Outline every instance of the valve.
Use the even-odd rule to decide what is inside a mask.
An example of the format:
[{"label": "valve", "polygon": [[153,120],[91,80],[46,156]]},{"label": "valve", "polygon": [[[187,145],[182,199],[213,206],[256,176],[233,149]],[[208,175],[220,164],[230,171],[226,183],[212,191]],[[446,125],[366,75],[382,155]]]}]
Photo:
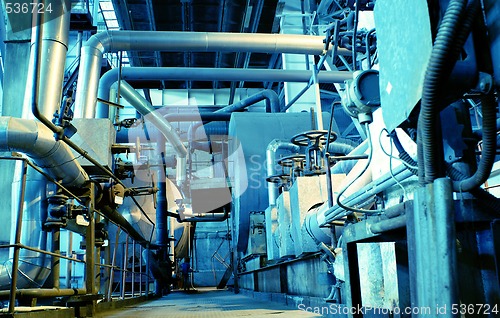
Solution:
[{"label": "valve", "polygon": [[57,194],[52,196],[47,199],[48,203],[48,215],[47,219],[44,224],[46,228],[50,228],[65,227],[68,215],[68,206],[67,202],[69,198],[65,195],[61,194]]},{"label": "valve", "polygon": [[302,176],[304,171],[304,163],[306,156],[303,154],[294,154],[296,155],[287,156],[282,158],[277,161],[277,163],[283,167],[291,168],[289,173],[291,182],[293,182],[298,176]]},{"label": "valve", "polygon": [[[296,135],[292,137],[291,142],[296,145],[306,147],[305,152],[305,158],[304,175],[316,175],[325,173],[326,167],[322,153],[323,147],[327,142],[328,130],[311,130]],[[336,140],[337,136],[334,132],[330,132],[330,135],[328,143],[330,143]]]}]

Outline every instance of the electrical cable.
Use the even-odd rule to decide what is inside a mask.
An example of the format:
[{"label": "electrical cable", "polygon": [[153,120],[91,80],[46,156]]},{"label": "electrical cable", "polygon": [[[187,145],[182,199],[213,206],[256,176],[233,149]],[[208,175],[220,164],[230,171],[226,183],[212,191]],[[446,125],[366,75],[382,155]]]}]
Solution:
[{"label": "electrical cable", "polygon": [[[392,154],[393,152],[392,138],[390,138],[390,146],[389,165],[389,170],[391,177],[402,190],[405,199],[408,199],[408,196],[405,188],[400,182],[400,181],[395,178],[393,171],[392,163],[392,159],[395,158]],[[385,127],[384,129],[381,131],[384,131]],[[401,162],[405,163],[402,161],[401,161]],[[381,146],[383,149],[382,145]]]},{"label": "electrical cable", "polygon": [[373,151],[373,145],[371,140],[371,136],[368,123],[365,123],[365,127],[367,136],[368,144],[368,148],[369,152],[368,157],[366,164],[362,170],[358,175],[353,181],[344,187],[339,193],[336,200],[337,205],[343,209],[348,211],[362,213],[381,213],[385,211],[383,209],[371,210],[356,208],[347,206],[341,203],[340,199],[345,191],[359,178],[367,171],[372,159]]},{"label": "electrical cable", "polygon": [[[392,154],[392,143],[396,144],[396,142],[386,128],[385,128],[381,130],[379,137],[379,144],[382,151],[385,155],[391,158],[399,161],[407,167],[407,168],[412,169],[417,169],[419,168],[415,165],[411,165],[411,164],[404,161],[404,160],[393,155]],[[391,143],[391,154],[386,151],[382,144],[381,139],[383,131],[387,133],[387,137],[390,137]],[[397,151],[401,153],[399,150]]]}]

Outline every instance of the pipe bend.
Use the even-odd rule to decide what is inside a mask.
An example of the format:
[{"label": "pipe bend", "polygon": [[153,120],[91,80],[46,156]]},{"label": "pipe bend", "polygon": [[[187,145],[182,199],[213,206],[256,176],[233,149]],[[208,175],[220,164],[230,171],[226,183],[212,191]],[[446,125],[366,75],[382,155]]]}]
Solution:
[{"label": "pipe bend", "polygon": [[82,53],[85,48],[92,48],[97,50],[102,53],[101,54],[101,55],[107,52],[112,48],[113,38],[113,31],[106,30],[106,31],[99,32],[90,37],[83,45],[82,48]]}]

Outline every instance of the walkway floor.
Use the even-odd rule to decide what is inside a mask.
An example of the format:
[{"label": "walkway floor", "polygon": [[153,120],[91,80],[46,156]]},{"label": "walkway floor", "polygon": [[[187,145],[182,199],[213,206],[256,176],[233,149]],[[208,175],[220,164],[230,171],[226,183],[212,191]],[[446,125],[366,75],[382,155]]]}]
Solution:
[{"label": "walkway floor", "polygon": [[312,313],[289,307],[278,303],[262,301],[251,298],[224,290],[220,290],[204,288],[205,289],[199,289],[197,293],[187,294],[179,291],[175,291],[169,295],[155,300],[123,308],[119,310],[98,313],[96,317],[120,318],[124,318],[128,317],[133,318],[180,317],[208,317],[257,317],[267,318],[282,317],[320,317]]}]

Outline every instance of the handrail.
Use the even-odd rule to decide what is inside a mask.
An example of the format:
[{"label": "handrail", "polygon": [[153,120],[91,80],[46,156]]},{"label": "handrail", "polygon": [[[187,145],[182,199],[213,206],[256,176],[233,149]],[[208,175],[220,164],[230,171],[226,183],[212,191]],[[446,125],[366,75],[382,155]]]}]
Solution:
[{"label": "handrail", "polygon": [[[80,202],[83,202],[77,196],[48,175],[38,167],[33,164],[29,159],[14,152],[12,157],[0,156],[0,160],[15,160],[23,162],[21,189],[21,193],[18,204],[18,210],[15,240],[13,244],[1,244],[0,249],[7,248],[14,248],[14,256],[12,260],[11,281],[11,290],[0,291],[0,298],[9,297],[9,305],[8,312],[12,314],[15,310],[16,296],[37,297],[49,297],[79,295],[84,294],[89,291],[83,288],[60,288],[56,287],[52,288],[25,288],[17,289],[17,283],[19,271],[20,254],[20,250],[23,249],[67,260],[69,267],[69,262],[81,263],[88,267],[87,261],[79,259],[66,255],[49,251],[26,245],[21,243],[21,236],[23,225],[24,196],[28,167],[32,168],[62,189],[66,193],[71,197]],[[140,285],[139,296],[148,295],[151,291],[149,285],[151,276],[148,270],[144,273],[142,269],[143,264],[149,266],[147,262],[143,263],[141,258],[139,273],[135,271],[135,261],[133,262],[134,266],[132,269],[126,269],[126,261],[120,266],[105,264],[94,262],[93,266],[109,268],[112,270],[119,270],[125,278],[130,272],[132,275],[132,282],[138,274]],[[122,295],[129,294],[125,289],[125,285],[122,280]],[[132,297],[137,296],[133,286],[132,286]],[[132,241],[135,255],[135,241],[132,237]],[[120,228],[121,227],[110,219],[110,222],[114,224]],[[120,248],[118,244],[115,244],[114,249]],[[102,215],[102,213],[96,210],[94,212]],[[141,277],[147,277],[146,281]],[[142,255],[142,245],[140,247]],[[54,279],[60,279],[59,276]],[[143,284],[146,284],[143,290]]]}]

